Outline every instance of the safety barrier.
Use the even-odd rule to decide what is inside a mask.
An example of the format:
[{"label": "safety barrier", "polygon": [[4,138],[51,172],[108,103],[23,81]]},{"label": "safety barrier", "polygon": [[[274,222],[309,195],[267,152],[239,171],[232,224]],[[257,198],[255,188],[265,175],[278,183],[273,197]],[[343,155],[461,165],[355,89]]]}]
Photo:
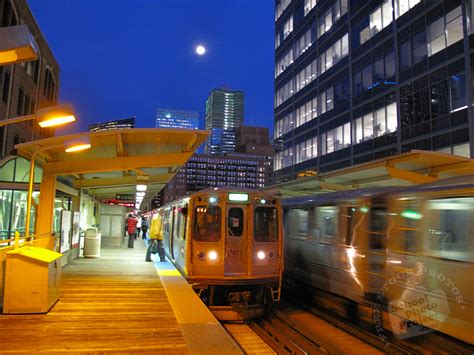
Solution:
[{"label": "safety barrier", "polygon": [[5,279],[6,262],[7,252],[19,247],[28,246],[35,246],[45,248],[51,250],[56,250],[56,243],[58,235],[49,233],[40,235],[32,235],[28,236],[27,240],[18,235],[20,234],[16,232],[15,238],[0,240],[0,308],[3,308],[4,289]]}]

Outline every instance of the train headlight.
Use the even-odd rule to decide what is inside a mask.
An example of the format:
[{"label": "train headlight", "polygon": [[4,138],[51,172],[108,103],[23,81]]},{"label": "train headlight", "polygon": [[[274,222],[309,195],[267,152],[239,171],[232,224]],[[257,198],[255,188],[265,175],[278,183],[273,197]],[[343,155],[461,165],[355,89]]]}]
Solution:
[{"label": "train headlight", "polygon": [[265,199],[261,199],[260,202],[261,204],[265,204],[266,202],[266,200]]},{"label": "train headlight", "polygon": [[257,258],[261,260],[265,259],[266,255],[265,252],[261,251],[260,250],[257,254]]},{"label": "train headlight", "polygon": [[218,255],[216,251],[211,250],[208,254],[209,259],[214,261],[215,260],[217,259]]},{"label": "train headlight", "polygon": [[216,203],[217,202],[217,198],[215,197],[210,197],[209,200],[210,203]]}]

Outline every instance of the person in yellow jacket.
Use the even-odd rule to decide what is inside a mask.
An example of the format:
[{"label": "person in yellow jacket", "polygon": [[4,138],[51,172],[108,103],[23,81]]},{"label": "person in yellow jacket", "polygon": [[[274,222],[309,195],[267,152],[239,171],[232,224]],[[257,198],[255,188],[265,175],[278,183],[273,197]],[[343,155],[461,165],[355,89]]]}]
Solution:
[{"label": "person in yellow jacket", "polygon": [[147,250],[146,257],[145,261],[151,261],[151,254],[158,252],[159,257],[161,262],[166,262],[163,240],[162,222],[162,215],[163,211],[159,211],[159,212],[155,214],[152,218],[151,225],[149,233],[150,242]]}]

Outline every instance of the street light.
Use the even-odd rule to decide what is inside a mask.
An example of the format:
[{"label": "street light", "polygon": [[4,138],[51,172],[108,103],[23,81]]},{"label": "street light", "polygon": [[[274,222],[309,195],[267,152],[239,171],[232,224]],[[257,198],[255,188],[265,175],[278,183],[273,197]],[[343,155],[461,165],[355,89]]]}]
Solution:
[{"label": "street light", "polygon": [[18,26],[0,27],[0,65],[14,64],[19,62],[37,60],[38,58],[38,48],[34,39],[29,30],[27,25],[20,25]]},{"label": "street light", "polygon": [[32,120],[36,120],[40,127],[44,128],[53,127],[76,121],[72,106],[68,104],[62,104],[64,105],[59,105],[36,110],[35,114],[28,115],[11,118],[3,120],[0,120],[0,127],[11,124]]}]

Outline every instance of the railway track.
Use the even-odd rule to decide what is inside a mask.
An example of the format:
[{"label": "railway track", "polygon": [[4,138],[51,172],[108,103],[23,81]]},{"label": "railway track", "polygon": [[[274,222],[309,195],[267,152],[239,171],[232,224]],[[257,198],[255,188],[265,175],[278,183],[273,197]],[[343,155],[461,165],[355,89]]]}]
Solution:
[{"label": "railway track", "polygon": [[243,351],[248,354],[341,354],[381,354],[389,352],[396,353],[411,353],[400,348],[393,348],[387,351],[385,344],[368,343],[366,339],[360,339],[360,334],[352,334],[317,316],[304,310],[287,308],[287,309],[275,312],[270,320],[260,320],[244,324],[225,324],[224,326],[240,346]]},{"label": "railway track", "polygon": [[[474,354],[474,346],[470,345],[441,333],[437,332],[430,333],[408,339],[400,339],[393,335],[391,330],[384,328],[383,332],[377,332],[373,323],[374,315],[374,305],[369,303],[362,305],[358,304],[356,309],[354,303],[336,295],[318,289],[311,299],[300,299],[294,294],[291,295],[291,301],[303,309],[357,337],[388,353],[437,354]],[[389,316],[387,312],[381,311],[381,318],[382,326],[388,323]],[[287,289],[286,296],[290,295]],[[383,339],[379,336],[383,333]]]}]

